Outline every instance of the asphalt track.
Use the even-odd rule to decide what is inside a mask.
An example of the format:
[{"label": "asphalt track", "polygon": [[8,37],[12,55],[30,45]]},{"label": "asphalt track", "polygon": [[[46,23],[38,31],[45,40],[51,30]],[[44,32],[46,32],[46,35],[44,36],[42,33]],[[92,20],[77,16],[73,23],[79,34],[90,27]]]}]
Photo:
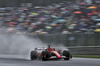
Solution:
[{"label": "asphalt track", "polygon": [[80,58],[74,58],[68,61],[60,60],[55,61],[55,60],[46,61],[38,60],[30,61],[32,60],[18,59],[10,59],[4,58],[0,58],[0,66],[100,66],[100,59],[94,59]]}]

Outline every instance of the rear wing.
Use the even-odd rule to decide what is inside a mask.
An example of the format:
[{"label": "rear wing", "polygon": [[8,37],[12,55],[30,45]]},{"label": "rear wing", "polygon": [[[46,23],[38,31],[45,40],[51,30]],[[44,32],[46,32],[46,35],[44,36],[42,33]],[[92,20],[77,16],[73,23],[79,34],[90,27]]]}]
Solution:
[{"label": "rear wing", "polygon": [[48,48],[41,47],[39,48],[34,48],[37,50],[44,50]]}]

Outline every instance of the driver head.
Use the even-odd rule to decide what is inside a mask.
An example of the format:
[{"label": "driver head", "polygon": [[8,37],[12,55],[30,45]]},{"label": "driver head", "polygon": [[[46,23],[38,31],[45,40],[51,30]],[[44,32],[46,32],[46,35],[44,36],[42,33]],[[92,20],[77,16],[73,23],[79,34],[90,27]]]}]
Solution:
[{"label": "driver head", "polygon": [[48,45],[48,47],[49,49],[51,45]]}]

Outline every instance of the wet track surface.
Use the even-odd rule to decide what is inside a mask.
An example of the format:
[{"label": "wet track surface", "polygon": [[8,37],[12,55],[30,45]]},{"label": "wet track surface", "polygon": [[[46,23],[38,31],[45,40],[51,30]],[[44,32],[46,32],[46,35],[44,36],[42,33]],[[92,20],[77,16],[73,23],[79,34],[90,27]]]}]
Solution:
[{"label": "wet track surface", "polygon": [[60,60],[54,61],[56,60],[45,61],[37,60],[31,61],[31,60],[17,59],[6,59],[0,58],[0,66],[100,66],[100,59],[94,59],[80,58],[74,58],[68,61]]}]

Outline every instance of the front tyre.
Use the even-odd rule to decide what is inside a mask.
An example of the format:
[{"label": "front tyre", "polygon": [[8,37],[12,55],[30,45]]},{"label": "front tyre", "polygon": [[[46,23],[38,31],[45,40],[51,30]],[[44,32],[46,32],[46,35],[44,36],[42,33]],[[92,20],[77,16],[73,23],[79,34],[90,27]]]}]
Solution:
[{"label": "front tyre", "polygon": [[49,53],[47,51],[43,51],[42,54],[42,61],[47,61],[49,57]]},{"label": "front tyre", "polygon": [[67,57],[63,59],[65,60],[69,60],[70,58],[70,52],[65,50],[63,52],[63,56],[65,56]]}]

